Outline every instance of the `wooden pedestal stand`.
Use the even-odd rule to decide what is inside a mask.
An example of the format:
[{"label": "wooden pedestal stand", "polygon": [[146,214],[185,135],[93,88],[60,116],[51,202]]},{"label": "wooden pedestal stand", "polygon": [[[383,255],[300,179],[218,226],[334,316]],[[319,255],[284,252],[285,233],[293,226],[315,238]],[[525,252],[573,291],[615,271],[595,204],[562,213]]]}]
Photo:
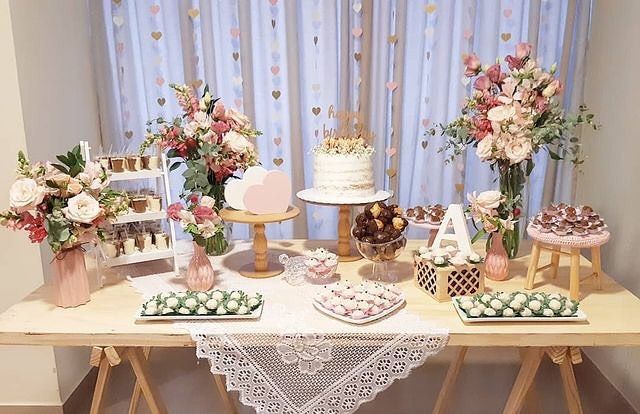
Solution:
[{"label": "wooden pedestal stand", "polygon": [[290,206],[285,213],[271,214],[253,214],[247,211],[242,211],[225,208],[221,210],[219,214],[222,219],[227,222],[245,223],[253,225],[254,232],[253,249],[255,256],[254,263],[250,263],[240,268],[239,273],[245,277],[256,278],[266,278],[275,276],[283,272],[283,267],[279,264],[269,261],[267,253],[267,240],[265,234],[265,224],[285,221],[295,218],[300,214],[300,210],[294,206]]},{"label": "wooden pedestal stand", "polygon": [[359,260],[363,257],[351,248],[351,206],[360,206],[379,201],[384,201],[391,197],[391,193],[384,191],[379,191],[372,196],[359,198],[346,199],[342,201],[335,199],[329,199],[316,193],[314,189],[308,189],[297,192],[297,197],[308,203],[327,206],[339,206],[337,253],[339,262],[349,262]]}]

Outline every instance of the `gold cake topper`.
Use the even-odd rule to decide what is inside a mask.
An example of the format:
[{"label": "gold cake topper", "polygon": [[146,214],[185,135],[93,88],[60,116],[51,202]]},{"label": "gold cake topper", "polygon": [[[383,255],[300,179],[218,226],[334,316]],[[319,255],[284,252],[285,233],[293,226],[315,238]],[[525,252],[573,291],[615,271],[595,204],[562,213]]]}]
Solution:
[{"label": "gold cake topper", "polygon": [[337,127],[327,127],[327,124],[323,124],[322,131],[323,139],[327,140],[330,138],[361,138],[368,143],[374,142],[375,134],[369,130],[365,129],[362,114],[358,111],[336,111],[334,105],[330,105],[328,109],[328,120],[337,119]]}]

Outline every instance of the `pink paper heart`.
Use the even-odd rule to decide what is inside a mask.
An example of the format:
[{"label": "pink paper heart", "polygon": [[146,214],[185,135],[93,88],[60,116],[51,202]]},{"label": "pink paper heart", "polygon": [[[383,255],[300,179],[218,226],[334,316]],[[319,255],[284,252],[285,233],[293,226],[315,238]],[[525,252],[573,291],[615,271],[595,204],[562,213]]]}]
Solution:
[{"label": "pink paper heart", "polygon": [[512,15],[512,11],[513,13],[512,9],[508,8],[503,11],[503,14],[505,18],[510,18]]},{"label": "pink paper heart", "polygon": [[268,214],[283,213],[287,211],[290,201],[292,192],[291,185],[291,181],[287,174],[278,170],[270,170],[266,175],[263,180],[262,184],[250,185],[247,189],[243,201],[248,211],[254,214]]},{"label": "pink paper heart", "polygon": [[362,36],[363,32],[363,31],[362,27],[354,27],[352,30],[352,32],[353,36],[358,37]]},{"label": "pink paper heart", "polygon": [[238,37],[240,34],[240,29],[236,27],[230,29],[230,33],[232,37]]},{"label": "pink paper heart", "polygon": [[163,77],[157,77],[155,81],[158,86],[162,86],[163,85],[165,81]]},{"label": "pink paper heart", "polygon": [[390,157],[394,156],[396,154],[397,150],[395,147],[388,147],[390,148],[386,148],[385,153]]},{"label": "pink paper heart", "polygon": [[470,29],[465,29],[463,32],[463,37],[467,40],[468,40],[472,37],[473,33]]},{"label": "pink paper heart", "polygon": [[426,118],[422,120],[422,125],[426,128],[428,127],[430,123],[430,119]]},{"label": "pink paper heart", "polygon": [[160,10],[160,5],[156,4],[155,4],[150,7],[150,12],[154,15],[156,15]]},{"label": "pink paper heart", "polygon": [[269,0],[269,3],[273,6],[275,6],[278,2],[278,0]]},{"label": "pink paper heart", "polygon": [[277,146],[279,146],[281,144],[282,140],[280,137],[277,137],[273,139],[274,144]]},{"label": "pink paper heart", "polygon": [[386,85],[387,89],[388,89],[393,92],[398,86],[397,82],[393,81],[389,81],[391,82],[387,82]]},{"label": "pink paper heart", "polygon": [[234,103],[237,108],[240,108],[242,105],[242,100],[240,99],[236,99],[235,98]]},{"label": "pink paper heart", "polygon": [[124,43],[120,42],[116,44],[116,51],[118,54],[122,54],[124,50]]},{"label": "pink paper heart", "polygon": [[271,69],[271,72],[274,76],[278,74],[280,70],[280,67],[277,65],[273,65],[275,66],[271,66],[270,71]]}]

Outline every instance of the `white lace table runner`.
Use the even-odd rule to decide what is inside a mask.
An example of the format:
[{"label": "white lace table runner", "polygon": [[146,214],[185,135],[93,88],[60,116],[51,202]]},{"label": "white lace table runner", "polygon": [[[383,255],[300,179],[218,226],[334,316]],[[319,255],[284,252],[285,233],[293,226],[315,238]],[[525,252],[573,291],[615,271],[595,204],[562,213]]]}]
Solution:
[{"label": "white lace table runner", "polygon": [[[279,277],[258,280],[245,278],[232,271],[217,267],[215,288],[261,292],[265,299],[262,316],[259,320],[203,321],[179,323],[180,327],[188,330],[196,343],[196,356],[209,360],[212,374],[225,374],[227,389],[239,391],[241,401],[261,413],[310,413],[314,414],[351,413],[363,403],[371,400],[395,380],[408,376],[411,370],[423,364],[428,357],[437,353],[447,344],[448,330],[435,327],[405,309],[375,323],[364,325],[351,325],[326,316],[315,310],[311,303],[314,292],[320,287],[313,285],[290,286]],[[181,279],[169,276],[153,275],[131,279],[131,284],[146,297],[167,290],[186,290]],[[249,248],[249,245],[236,245],[235,249]]]}]

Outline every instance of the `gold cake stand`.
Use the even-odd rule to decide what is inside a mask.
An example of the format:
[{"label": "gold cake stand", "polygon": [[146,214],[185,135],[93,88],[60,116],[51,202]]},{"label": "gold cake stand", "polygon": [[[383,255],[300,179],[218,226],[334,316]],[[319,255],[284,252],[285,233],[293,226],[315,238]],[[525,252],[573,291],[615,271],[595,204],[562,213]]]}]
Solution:
[{"label": "gold cake stand", "polygon": [[391,193],[383,190],[377,191],[374,195],[366,197],[350,198],[341,197],[339,198],[329,198],[319,193],[312,188],[299,191],[296,195],[300,199],[308,203],[312,204],[328,206],[335,206],[339,207],[338,231],[337,250],[338,260],[341,262],[349,262],[359,260],[363,257],[355,250],[351,246],[351,206],[360,206],[379,201],[384,201],[391,197]]},{"label": "gold cake stand", "polygon": [[268,260],[268,244],[265,232],[265,224],[285,221],[290,220],[296,217],[300,214],[300,210],[294,206],[289,206],[286,212],[274,214],[254,214],[244,210],[236,210],[228,208],[222,209],[219,214],[222,219],[227,222],[244,223],[252,225],[254,230],[253,249],[255,257],[253,263],[249,263],[243,266],[239,269],[239,273],[245,277],[254,278],[267,278],[275,276],[283,272],[284,269],[282,265]]}]

